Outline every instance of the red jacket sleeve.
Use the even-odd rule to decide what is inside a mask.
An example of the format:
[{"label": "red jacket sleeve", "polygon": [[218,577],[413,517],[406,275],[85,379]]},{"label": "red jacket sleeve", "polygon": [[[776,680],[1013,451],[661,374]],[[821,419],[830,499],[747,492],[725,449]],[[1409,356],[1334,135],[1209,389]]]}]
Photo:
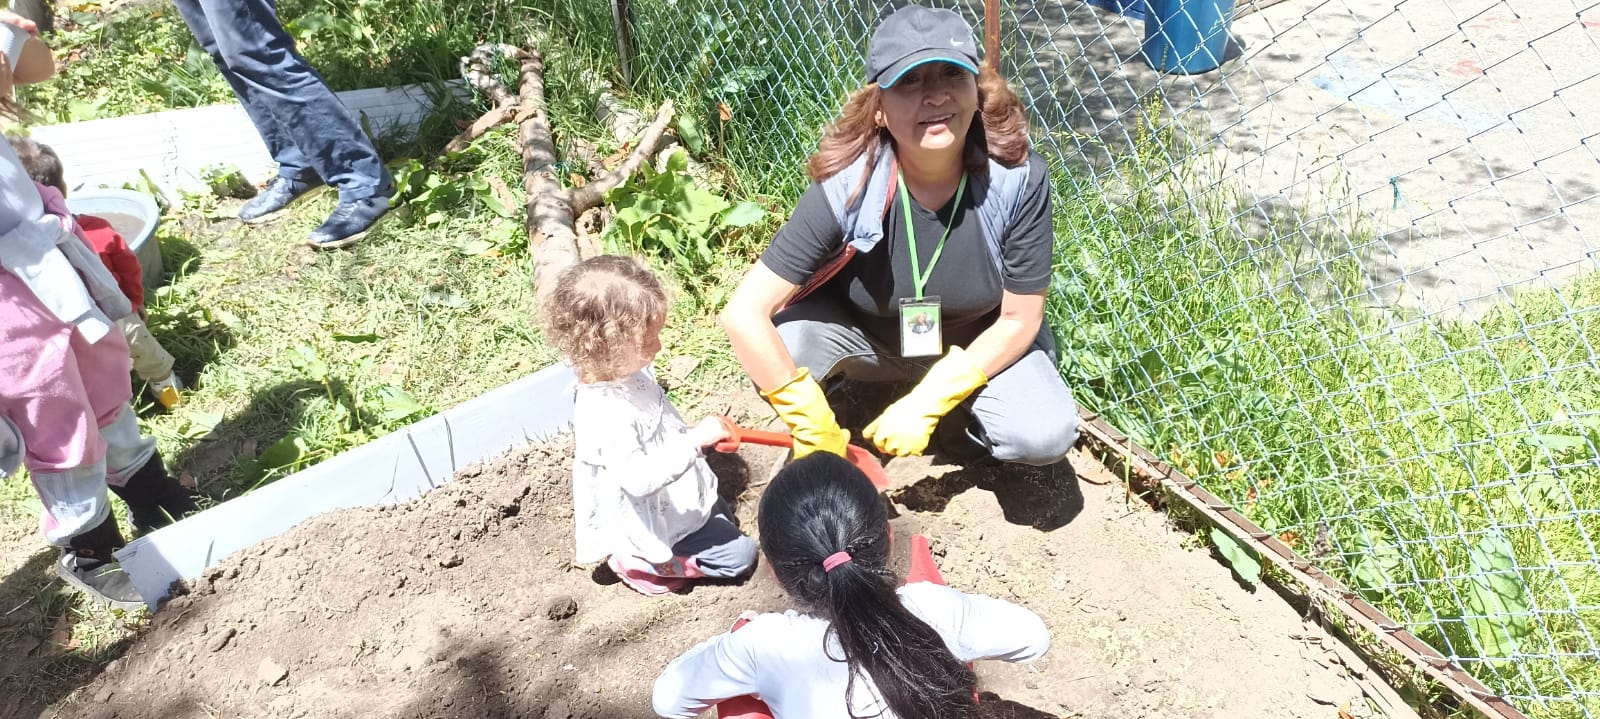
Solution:
[{"label": "red jacket sleeve", "polygon": [[119,287],[130,301],[136,311],[142,310],[144,305],[144,293],[142,281],[142,269],[137,258],[117,231],[104,219],[90,215],[79,215],[75,218],[90,244],[116,279]]}]

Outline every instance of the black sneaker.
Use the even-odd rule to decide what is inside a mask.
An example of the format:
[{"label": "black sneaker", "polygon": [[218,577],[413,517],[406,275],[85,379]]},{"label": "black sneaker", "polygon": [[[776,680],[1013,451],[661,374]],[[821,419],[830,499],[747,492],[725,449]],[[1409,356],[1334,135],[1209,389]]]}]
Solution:
[{"label": "black sneaker", "polygon": [[286,208],[295,200],[321,185],[321,183],[293,180],[278,175],[258,195],[246,203],[239,212],[239,219],[248,224],[254,224],[267,221]]},{"label": "black sneaker", "polygon": [[56,564],[57,573],[61,578],[93,600],[127,612],[146,608],[146,604],[132,583],[131,579],[114,558],[93,556],[93,550],[66,550]]},{"label": "black sneaker", "polygon": [[366,199],[340,202],[326,221],[310,233],[307,241],[310,246],[320,249],[333,249],[345,247],[361,240],[389,210],[389,196],[375,196]]}]

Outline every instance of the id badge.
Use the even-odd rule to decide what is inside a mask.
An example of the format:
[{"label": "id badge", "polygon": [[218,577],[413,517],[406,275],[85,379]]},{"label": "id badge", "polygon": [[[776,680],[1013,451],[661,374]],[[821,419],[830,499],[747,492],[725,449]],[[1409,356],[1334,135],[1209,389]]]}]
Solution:
[{"label": "id badge", "polygon": [[899,309],[902,343],[902,356],[907,358],[937,356],[943,354],[942,337],[942,324],[940,298],[935,295],[918,300],[908,298],[900,300]]}]

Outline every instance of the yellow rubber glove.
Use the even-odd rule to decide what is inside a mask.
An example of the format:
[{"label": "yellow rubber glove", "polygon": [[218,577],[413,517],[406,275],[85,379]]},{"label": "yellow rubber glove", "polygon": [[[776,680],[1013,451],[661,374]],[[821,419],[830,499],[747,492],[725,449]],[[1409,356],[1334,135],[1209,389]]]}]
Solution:
[{"label": "yellow rubber glove", "polygon": [[790,429],[794,439],[793,454],[798,459],[816,451],[826,451],[844,457],[850,434],[839,426],[820,385],[812,377],[807,369],[801,367],[792,379],[778,388],[762,393]]},{"label": "yellow rubber glove", "polygon": [[882,414],[864,429],[863,436],[873,442],[881,451],[896,456],[916,455],[923,452],[940,419],[974,391],[988,382],[989,378],[965,353],[961,347],[951,347],[946,356],[934,364],[923,379],[904,397],[887,407]]}]

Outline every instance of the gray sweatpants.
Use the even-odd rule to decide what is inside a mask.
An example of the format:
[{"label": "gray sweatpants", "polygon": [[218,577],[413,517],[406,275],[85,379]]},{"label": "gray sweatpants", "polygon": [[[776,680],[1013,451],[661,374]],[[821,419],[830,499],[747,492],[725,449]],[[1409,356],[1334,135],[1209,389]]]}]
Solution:
[{"label": "gray sweatpants", "polygon": [[[1043,326],[1032,348],[964,402],[980,426],[995,460],[1039,466],[1061,461],[1077,440],[1079,421],[1074,400],[1057,369],[1054,341],[1049,326]],[[797,366],[809,369],[819,382],[836,375],[863,382],[919,381],[938,357],[903,359],[856,326],[846,311],[831,299],[812,297],[782,311],[773,318],[779,333]]]},{"label": "gray sweatpants", "polygon": [[700,569],[707,577],[732,578],[744,575],[754,566],[758,549],[756,541],[741,532],[733,522],[731,509],[724,500],[719,499],[714,506],[713,514],[703,526],[677,542],[672,549],[675,556],[693,558]]}]

